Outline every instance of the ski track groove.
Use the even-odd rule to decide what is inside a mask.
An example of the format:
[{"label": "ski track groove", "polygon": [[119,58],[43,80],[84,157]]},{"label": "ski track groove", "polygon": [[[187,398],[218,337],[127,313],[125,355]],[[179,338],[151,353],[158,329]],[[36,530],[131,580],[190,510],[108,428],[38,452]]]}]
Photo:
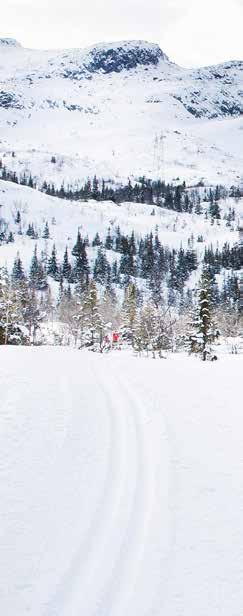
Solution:
[{"label": "ski track groove", "polygon": [[[145,436],[147,424],[144,412],[127,386],[111,371],[108,388],[104,388],[101,363],[93,375],[106,402],[110,425],[110,447],[105,484],[102,499],[97,508],[88,532],[78,549],[69,568],[47,608],[44,616],[75,616],[84,612],[88,616],[123,616],[130,601],[143,563],[143,558],[147,543],[153,511],[155,495],[154,469],[150,451],[152,444]],[[110,565],[108,572],[105,566],[108,552]]]},{"label": "ski track groove", "polygon": [[[115,513],[119,510],[122,491],[123,480],[120,472],[123,468],[127,472],[124,462],[126,457],[126,429],[125,431],[126,417],[121,412],[119,415],[119,423],[117,417],[114,413],[112,402],[112,395],[104,390],[96,371],[94,378],[106,399],[109,418],[110,430],[110,442],[107,466],[107,473],[104,485],[102,500],[98,504],[87,534],[78,549],[72,560],[70,567],[61,581],[51,601],[47,604],[47,608],[44,612],[45,616],[53,616],[77,614],[77,609],[82,611],[83,605],[75,605],[76,587],[78,596],[81,587],[83,600],[89,593],[93,596],[93,587],[92,582],[95,572],[100,560],[99,553],[101,553],[105,562],[107,536],[109,536],[108,530],[111,525],[115,523]],[[70,611],[72,608],[74,602],[74,611]]]},{"label": "ski track groove", "polygon": [[108,584],[104,594],[103,599],[94,615],[105,616],[109,604],[109,615],[122,616],[126,611],[127,606],[131,597],[142,566],[144,553],[146,548],[155,497],[155,490],[154,473],[150,461],[148,448],[146,448],[144,433],[144,415],[143,410],[138,404],[136,398],[132,395],[128,388],[123,385],[120,379],[117,379],[119,386],[119,391],[124,393],[124,397],[129,403],[127,410],[130,413],[134,428],[135,440],[135,448],[137,457],[136,480],[131,510],[128,522],[126,527],[120,552]]}]

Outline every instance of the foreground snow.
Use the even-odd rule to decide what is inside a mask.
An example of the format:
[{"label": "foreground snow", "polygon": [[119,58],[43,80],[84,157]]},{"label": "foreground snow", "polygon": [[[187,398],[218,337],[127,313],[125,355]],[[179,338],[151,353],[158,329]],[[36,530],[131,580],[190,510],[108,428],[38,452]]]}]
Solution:
[{"label": "foreground snow", "polygon": [[5,616],[28,614],[32,616],[162,616],[217,616],[240,616],[243,608],[243,494],[242,487],[243,453],[242,413],[240,406],[242,357],[226,357],[213,364],[178,357],[164,361],[137,359],[118,352],[106,357],[64,349],[47,349],[1,348],[0,483],[1,584],[0,611]]}]

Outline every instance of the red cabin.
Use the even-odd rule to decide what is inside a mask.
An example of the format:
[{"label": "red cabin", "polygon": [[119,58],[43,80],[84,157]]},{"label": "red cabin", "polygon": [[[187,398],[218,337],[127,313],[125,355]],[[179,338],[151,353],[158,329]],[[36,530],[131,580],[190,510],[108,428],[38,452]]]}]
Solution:
[{"label": "red cabin", "polygon": [[113,344],[116,343],[120,342],[119,341],[119,334],[115,332],[113,332],[112,336],[112,340]]}]

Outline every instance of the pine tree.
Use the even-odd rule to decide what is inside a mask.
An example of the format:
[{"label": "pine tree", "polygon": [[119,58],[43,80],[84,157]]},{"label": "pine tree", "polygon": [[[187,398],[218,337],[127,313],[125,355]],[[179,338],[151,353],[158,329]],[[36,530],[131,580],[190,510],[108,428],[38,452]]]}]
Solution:
[{"label": "pine tree", "polygon": [[21,281],[18,287],[18,294],[21,307],[22,318],[25,326],[27,328],[28,332],[29,339],[31,344],[35,344],[36,340],[36,334],[41,322],[45,316],[44,312],[40,310],[38,298],[36,292],[34,288],[29,287],[26,280]]},{"label": "pine tree", "polygon": [[88,259],[85,247],[83,244],[83,249],[81,254],[76,258],[76,263],[74,269],[74,273],[75,279],[78,285],[80,285],[80,288],[86,287],[88,280],[89,282],[89,277],[90,271]]},{"label": "pine tree", "polygon": [[93,179],[92,188],[92,197],[97,200],[99,197],[99,183],[97,179],[96,174]]},{"label": "pine tree", "polygon": [[83,241],[81,237],[80,231],[78,231],[77,238],[76,242],[72,250],[72,254],[74,257],[78,257],[82,254],[83,246]]},{"label": "pine tree", "polygon": [[120,273],[126,275],[127,279],[130,283],[130,277],[132,277],[136,275],[136,270],[133,253],[129,254],[124,254],[121,256],[120,265]]},{"label": "pine tree", "polygon": [[12,272],[12,280],[13,284],[19,283],[21,281],[25,280],[25,274],[23,268],[22,262],[20,258],[19,254],[18,254],[15,259]]},{"label": "pine tree", "polygon": [[97,232],[93,240],[92,245],[93,247],[100,246],[102,243],[98,232]]},{"label": "pine tree", "polygon": [[91,182],[89,178],[88,179],[84,186],[84,195],[86,199],[88,199],[92,197],[92,191]]},{"label": "pine tree", "polygon": [[33,223],[29,223],[26,233],[27,236],[33,239],[36,239],[36,234],[34,228]]},{"label": "pine tree", "polygon": [[28,344],[29,340],[28,333],[24,321],[21,300],[21,293],[19,289],[13,287],[6,270],[2,269],[0,271],[0,344],[5,345],[10,345]]},{"label": "pine tree", "polygon": [[30,281],[33,286],[37,287],[38,280],[39,264],[39,263],[37,255],[37,245],[35,245],[34,253],[31,261],[30,272]]},{"label": "pine tree", "polygon": [[59,268],[57,262],[57,256],[55,244],[54,244],[52,249],[51,256],[48,261],[47,273],[55,280],[59,280],[60,279],[60,275]]},{"label": "pine tree", "polygon": [[93,276],[95,281],[104,286],[106,282],[111,270],[109,263],[103,250],[101,247],[98,251],[94,266]]},{"label": "pine tree", "polygon": [[44,228],[42,237],[45,239],[49,239],[50,238],[50,234],[48,222],[46,222]]},{"label": "pine tree", "polygon": [[116,252],[122,252],[121,241],[121,234],[119,226],[118,226],[116,230],[115,247]]},{"label": "pine tree", "polygon": [[137,252],[136,246],[135,235],[133,230],[129,239],[129,253],[134,256],[135,256]]},{"label": "pine tree", "polygon": [[202,357],[203,361],[206,361],[211,356],[212,350],[212,344],[218,335],[218,332],[215,325],[213,314],[213,307],[211,289],[211,278],[209,272],[205,269],[202,274],[197,292],[197,299],[196,304],[193,310],[189,331],[189,352],[194,353],[199,353]]},{"label": "pine tree", "polygon": [[81,293],[88,283],[90,271],[85,242],[82,239],[79,231],[78,230],[77,240],[75,245],[72,251],[72,255],[76,257],[76,262],[73,273],[73,274]]},{"label": "pine tree", "polygon": [[122,327],[121,325],[122,335],[123,339],[134,347],[135,339],[135,333],[137,314],[137,304],[138,294],[137,289],[134,283],[130,283],[125,290],[125,294],[122,309]]},{"label": "pine tree", "polygon": [[37,246],[35,246],[34,253],[31,262],[29,280],[30,278],[30,286],[38,290],[44,290],[48,287],[47,282],[46,274],[41,262],[38,258],[37,251]]},{"label": "pine tree", "polygon": [[15,223],[17,224],[21,223],[21,215],[19,209],[16,214]]},{"label": "pine tree", "polygon": [[217,200],[214,201],[213,199],[210,200],[209,213],[210,213],[212,222],[216,219],[216,220],[220,220],[221,216],[220,212],[220,208]]},{"label": "pine tree", "polygon": [[[14,236],[12,232],[10,230],[10,232],[7,239],[7,243],[13,243],[14,241]],[[1,238],[0,240],[1,242]]]},{"label": "pine tree", "polygon": [[85,322],[85,330],[86,342],[87,346],[93,350],[103,350],[104,333],[104,324],[100,314],[98,296],[95,282],[91,280],[88,287],[83,303],[84,316]]},{"label": "pine tree", "polygon": [[63,278],[68,281],[71,282],[72,276],[72,269],[71,265],[69,261],[68,251],[67,247],[66,247],[63,260],[62,271]]},{"label": "pine tree", "polygon": [[113,246],[113,240],[111,236],[111,230],[109,226],[105,242],[105,248],[108,250],[112,250]]}]

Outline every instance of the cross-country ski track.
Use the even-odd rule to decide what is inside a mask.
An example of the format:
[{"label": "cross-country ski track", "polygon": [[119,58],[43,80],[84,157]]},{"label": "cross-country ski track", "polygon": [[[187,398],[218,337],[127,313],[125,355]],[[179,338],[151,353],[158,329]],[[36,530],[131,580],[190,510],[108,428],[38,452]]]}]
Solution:
[{"label": "cross-country ski track", "polygon": [[243,608],[243,454],[242,411],[239,404],[242,357],[222,357],[217,363],[205,365],[198,360],[170,357],[166,360],[139,359],[123,352],[102,356],[87,352],[54,348],[1,348],[0,353],[1,362],[0,467],[0,537],[1,541],[0,574],[0,612],[5,616],[192,616],[241,616]]}]

